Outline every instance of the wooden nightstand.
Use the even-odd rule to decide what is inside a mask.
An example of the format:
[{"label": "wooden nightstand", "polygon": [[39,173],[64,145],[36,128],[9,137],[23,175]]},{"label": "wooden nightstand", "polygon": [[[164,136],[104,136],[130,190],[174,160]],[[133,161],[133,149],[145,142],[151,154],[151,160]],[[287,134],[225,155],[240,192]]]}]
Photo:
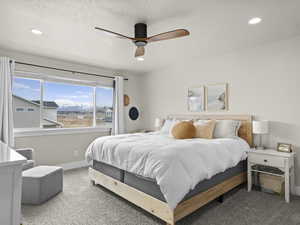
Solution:
[{"label": "wooden nightstand", "polygon": [[[284,177],[285,181],[285,199],[287,203],[290,201],[290,191],[292,188],[292,193],[294,193],[295,182],[294,173],[294,161],[295,153],[289,153],[279,152],[275,150],[269,149],[264,150],[254,150],[248,153],[248,191],[251,191],[252,187],[252,172],[256,172],[268,174],[276,176]],[[278,168],[279,173],[256,169],[252,167],[255,165],[259,165],[271,167]]]}]

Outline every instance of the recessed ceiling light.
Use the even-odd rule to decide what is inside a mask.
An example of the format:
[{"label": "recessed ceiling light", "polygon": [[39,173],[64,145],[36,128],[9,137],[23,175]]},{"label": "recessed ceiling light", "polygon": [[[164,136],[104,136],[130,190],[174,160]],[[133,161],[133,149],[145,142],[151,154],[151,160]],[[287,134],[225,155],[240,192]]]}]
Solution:
[{"label": "recessed ceiling light", "polygon": [[36,35],[42,35],[43,34],[42,31],[36,29],[32,29],[31,32]]},{"label": "recessed ceiling light", "polygon": [[251,18],[248,22],[249,25],[254,25],[259,23],[263,20],[262,19],[258,17],[253,17],[255,18]]},{"label": "recessed ceiling light", "polygon": [[144,58],[141,56],[135,58],[139,61],[144,61]]}]

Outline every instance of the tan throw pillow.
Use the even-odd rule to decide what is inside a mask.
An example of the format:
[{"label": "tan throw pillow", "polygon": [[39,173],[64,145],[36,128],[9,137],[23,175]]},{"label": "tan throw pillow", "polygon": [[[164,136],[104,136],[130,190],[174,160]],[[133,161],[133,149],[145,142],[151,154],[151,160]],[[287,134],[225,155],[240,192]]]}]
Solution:
[{"label": "tan throw pillow", "polygon": [[216,121],[212,120],[205,120],[201,121],[202,120],[194,122],[194,125],[196,129],[196,132],[195,137],[198,138],[212,139],[213,137],[215,127],[216,123]]},{"label": "tan throw pillow", "polygon": [[194,126],[192,121],[184,121],[177,123],[172,129],[172,134],[174,138],[179,139],[190,139],[195,137],[196,130],[195,126]]}]

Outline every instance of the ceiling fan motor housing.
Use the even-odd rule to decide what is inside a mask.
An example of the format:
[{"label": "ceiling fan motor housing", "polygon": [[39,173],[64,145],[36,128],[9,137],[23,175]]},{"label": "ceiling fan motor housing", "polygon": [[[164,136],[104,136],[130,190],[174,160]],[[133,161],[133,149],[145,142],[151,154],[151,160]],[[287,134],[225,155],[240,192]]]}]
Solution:
[{"label": "ceiling fan motor housing", "polygon": [[[139,23],[135,24],[135,38],[147,38],[147,25],[143,23]],[[138,46],[144,46],[148,43],[147,42],[143,40],[141,41],[135,41],[135,44]]]}]

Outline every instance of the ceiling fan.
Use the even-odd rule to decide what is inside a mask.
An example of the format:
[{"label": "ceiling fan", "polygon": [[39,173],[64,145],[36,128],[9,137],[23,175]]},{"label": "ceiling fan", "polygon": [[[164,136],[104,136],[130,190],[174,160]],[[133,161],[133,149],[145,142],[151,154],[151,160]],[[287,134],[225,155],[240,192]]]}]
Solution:
[{"label": "ceiling fan", "polygon": [[138,23],[136,24],[135,25],[135,38],[131,37],[120,34],[112,31],[97,27],[94,28],[98,30],[99,30],[109,35],[114,36],[118,38],[131,40],[137,47],[136,51],[135,52],[135,57],[138,59],[143,59],[142,57],[145,53],[145,48],[144,48],[147,44],[148,43],[165,40],[177,38],[189,35],[190,34],[188,30],[184,29],[178,29],[171,31],[162,33],[149,37],[147,37],[147,25],[144,23]]}]

